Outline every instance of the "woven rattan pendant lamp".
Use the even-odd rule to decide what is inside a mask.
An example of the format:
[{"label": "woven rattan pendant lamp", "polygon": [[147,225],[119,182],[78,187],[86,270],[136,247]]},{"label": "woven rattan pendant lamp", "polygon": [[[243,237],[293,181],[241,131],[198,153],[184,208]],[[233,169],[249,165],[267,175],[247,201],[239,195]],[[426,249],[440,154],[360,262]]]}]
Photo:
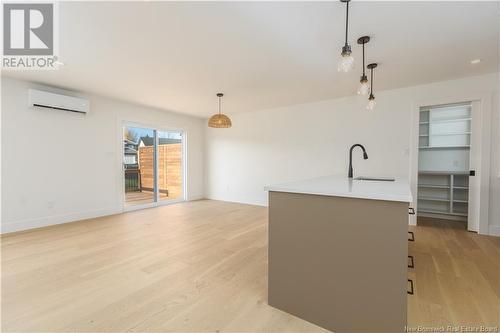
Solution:
[{"label": "woven rattan pendant lamp", "polygon": [[224,95],[221,93],[217,93],[218,101],[218,114],[216,114],[210,117],[208,121],[208,126],[214,128],[230,128],[232,125],[230,118],[224,114],[221,113],[221,99]]}]

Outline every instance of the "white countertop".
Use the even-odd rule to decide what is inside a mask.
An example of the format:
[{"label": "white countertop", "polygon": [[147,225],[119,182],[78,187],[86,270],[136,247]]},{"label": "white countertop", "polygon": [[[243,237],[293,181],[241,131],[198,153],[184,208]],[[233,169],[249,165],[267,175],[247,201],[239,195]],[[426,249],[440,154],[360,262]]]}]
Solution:
[{"label": "white countertop", "polygon": [[413,201],[408,180],[397,178],[393,181],[373,181],[349,179],[346,175],[333,175],[298,181],[275,185],[265,187],[265,191],[285,192],[316,195],[333,196],[367,199],[392,201],[409,202]]}]

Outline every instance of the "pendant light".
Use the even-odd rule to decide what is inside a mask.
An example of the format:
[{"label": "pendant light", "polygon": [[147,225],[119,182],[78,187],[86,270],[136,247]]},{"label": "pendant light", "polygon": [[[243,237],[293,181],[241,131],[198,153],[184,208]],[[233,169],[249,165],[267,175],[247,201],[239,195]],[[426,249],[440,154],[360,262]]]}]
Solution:
[{"label": "pendant light", "polygon": [[348,43],[348,28],[349,8],[349,4],[350,0],[340,0],[341,2],[346,3],[346,19],[345,40],[345,44],[342,48],[341,57],[338,64],[338,71],[341,72],[347,72],[351,70],[354,66],[354,59],[352,55],[351,54],[351,47]]},{"label": "pendant light", "polygon": [[208,121],[208,126],[214,128],[230,128],[232,125],[230,118],[224,114],[221,113],[221,99],[224,95],[221,93],[217,93],[218,101],[218,114],[216,114],[210,117]]},{"label": "pendant light", "polygon": [[370,89],[370,85],[367,77],[365,73],[365,44],[369,42],[371,37],[367,36],[362,36],[364,37],[360,37],[357,41],[357,43],[362,45],[363,55],[362,62],[363,60],[363,72],[361,77],[360,78],[360,84],[357,93],[360,95],[366,95],[368,94]]},{"label": "pendant light", "polygon": [[367,67],[371,72],[371,77],[370,81],[371,81],[370,91],[370,95],[368,99],[369,101],[366,108],[371,111],[372,110],[374,109],[376,104],[374,95],[373,94],[373,70],[377,67],[377,63],[372,63],[367,66]]}]

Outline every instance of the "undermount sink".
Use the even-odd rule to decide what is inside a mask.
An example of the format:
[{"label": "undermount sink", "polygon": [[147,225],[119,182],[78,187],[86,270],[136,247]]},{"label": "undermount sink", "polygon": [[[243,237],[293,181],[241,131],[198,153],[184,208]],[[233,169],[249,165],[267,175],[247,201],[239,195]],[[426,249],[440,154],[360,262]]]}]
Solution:
[{"label": "undermount sink", "polygon": [[395,181],[395,178],[383,177],[366,177],[361,176],[354,178],[354,180],[367,181]]}]

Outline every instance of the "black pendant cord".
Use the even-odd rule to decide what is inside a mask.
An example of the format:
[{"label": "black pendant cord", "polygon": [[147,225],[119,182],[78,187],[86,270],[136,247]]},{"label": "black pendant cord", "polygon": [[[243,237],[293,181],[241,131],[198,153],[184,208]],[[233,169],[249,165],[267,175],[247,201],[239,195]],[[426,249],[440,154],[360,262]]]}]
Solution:
[{"label": "black pendant cord", "polygon": [[363,65],[363,77],[365,77],[366,76],[365,71],[365,43],[362,44],[362,49]]},{"label": "black pendant cord", "polygon": [[373,85],[374,87],[373,80],[373,68],[371,68],[371,77],[370,92],[370,96],[373,96]]},{"label": "black pendant cord", "polygon": [[361,82],[367,81],[366,72],[366,68],[370,69],[371,68],[371,64],[365,67],[366,63],[365,50],[365,45],[370,41],[370,37],[368,36],[363,36],[358,38],[357,43],[361,45],[362,47],[362,62],[363,66],[362,67],[362,71]]},{"label": "black pendant cord", "polygon": [[349,11],[349,2],[346,2],[346,25],[345,40],[345,44],[347,47],[348,43],[348,27]]}]

